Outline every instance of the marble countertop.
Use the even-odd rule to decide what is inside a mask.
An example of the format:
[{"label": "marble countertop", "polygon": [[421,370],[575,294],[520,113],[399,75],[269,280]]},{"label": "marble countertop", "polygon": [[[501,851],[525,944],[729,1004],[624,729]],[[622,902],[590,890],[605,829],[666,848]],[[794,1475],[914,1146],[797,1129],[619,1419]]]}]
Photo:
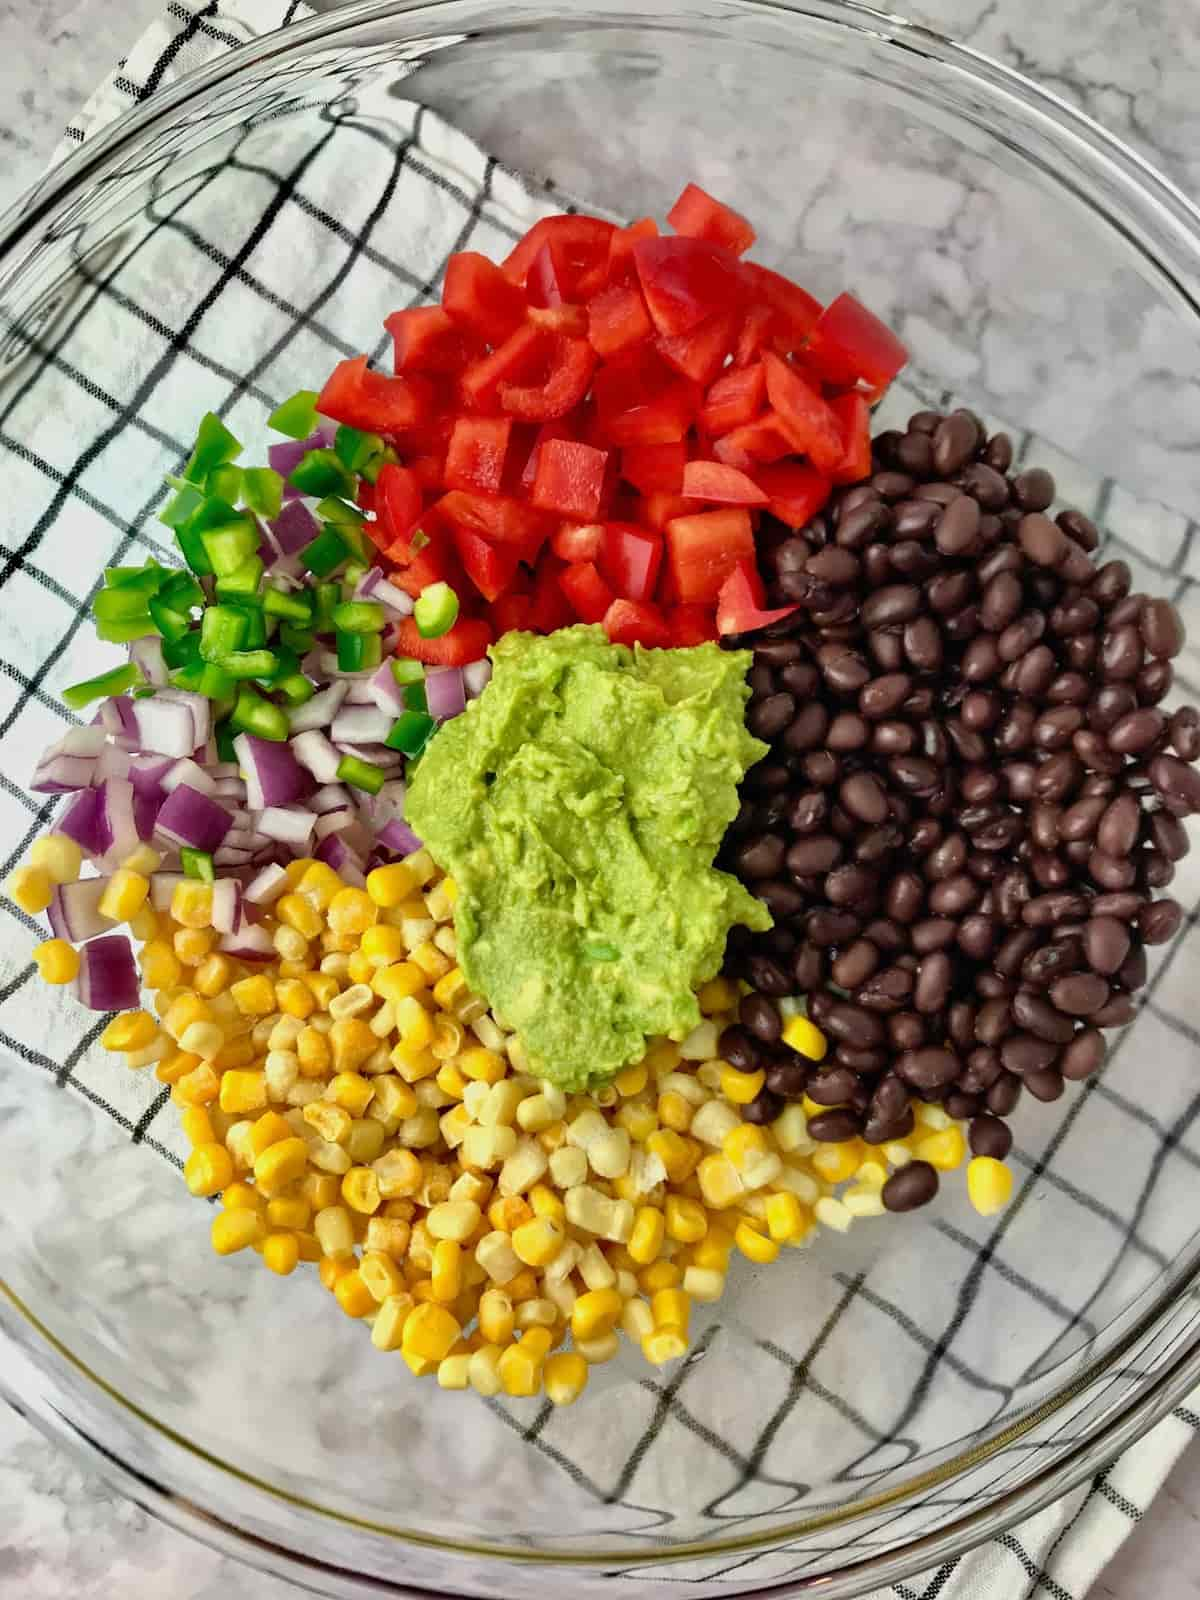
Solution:
[{"label": "marble countertop", "polygon": [[[1200,96],[1195,92],[1200,12],[1191,0],[931,0],[906,6],[909,14],[1029,73],[1087,111],[1146,155],[1193,195],[1200,195]],[[243,1568],[163,1527],[82,1470],[16,1415],[0,1407],[0,1596],[36,1600],[106,1600],[125,1592],[167,1600],[294,1600],[300,1590]],[[112,57],[124,41],[133,41],[164,0],[0,0],[0,210],[39,174],[71,114],[113,64]],[[1179,1464],[1163,1491],[1093,1590],[1093,1600],[1134,1600],[1152,1587],[1157,1600],[1192,1600],[1200,1594],[1200,1449],[1198,1444]]]}]

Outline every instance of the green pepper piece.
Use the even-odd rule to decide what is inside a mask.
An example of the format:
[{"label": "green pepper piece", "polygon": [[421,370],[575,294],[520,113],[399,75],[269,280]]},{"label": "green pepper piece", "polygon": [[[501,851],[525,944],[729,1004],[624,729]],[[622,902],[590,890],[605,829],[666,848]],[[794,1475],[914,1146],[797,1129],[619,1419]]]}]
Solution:
[{"label": "green pepper piece", "polygon": [[400,457],[393,447],[385,445],[384,449],[377,454],[370,457],[359,470],[362,477],[371,485],[375,484],[384,466],[390,464],[400,465]]},{"label": "green pepper piece", "polygon": [[312,682],[299,671],[275,678],[272,688],[282,696],[289,706],[299,706],[312,698],[316,691]]},{"label": "green pepper piece", "polygon": [[411,757],[419,754],[437,727],[435,720],[426,714],[415,710],[406,710],[395,722],[385,742],[387,746]]},{"label": "green pepper piece", "polygon": [[96,626],[97,637],[104,642],[119,644],[126,644],[136,639],[156,634],[156,627],[148,610],[144,610],[136,616],[118,620],[98,620]]},{"label": "green pepper piece", "polygon": [[203,505],[205,496],[196,485],[188,484],[175,492],[171,499],[158,515],[157,520],[166,526],[174,529],[188,522]]},{"label": "green pepper piece", "polygon": [[222,664],[210,662],[204,665],[200,673],[198,691],[212,701],[232,701],[237,692],[237,683],[231,673],[227,672]]},{"label": "green pepper piece", "polygon": [[186,612],[206,604],[206,597],[203,590],[190,573],[180,572],[172,575],[159,592],[158,598],[174,610]]},{"label": "green pepper piece", "polygon": [[274,705],[248,686],[243,685],[238,693],[236,703],[230,719],[231,724],[238,732],[247,732],[259,737],[278,742],[286,741],[290,731],[286,715],[281,708]]},{"label": "green pepper piece", "polygon": [[246,632],[241,645],[241,649],[254,650],[265,647],[267,643],[266,622],[261,607],[244,604],[239,601],[230,601],[229,604],[246,618]]},{"label": "green pepper piece", "polygon": [[425,677],[425,667],[423,663],[409,658],[399,657],[393,657],[391,661],[391,668],[393,676],[398,685],[402,686],[423,681]]},{"label": "green pepper piece", "polygon": [[280,643],[293,651],[300,657],[307,655],[313,648],[316,642],[316,633],[310,628],[299,628],[285,622],[280,626],[279,635]]},{"label": "green pepper piece", "polygon": [[277,518],[281,513],[284,482],[281,474],[270,468],[246,468],[243,475],[242,498],[247,508],[257,515],[269,520]]},{"label": "green pepper piece", "polygon": [[199,663],[202,659],[200,651],[201,635],[199,628],[191,627],[188,632],[174,639],[164,636],[163,653],[165,664],[170,668],[179,668]]},{"label": "green pepper piece", "polygon": [[147,603],[148,612],[157,630],[164,640],[173,640],[181,638],[189,632],[191,621],[188,612],[175,610],[160,596],[153,596]]},{"label": "green pepper piece", "polygon": [[351,497],[355,494],[357,486],[355,475],[348,470],[331,449],[321,447],[308,451],[288,477],[288,484],[306,494],[319,499],[331,495]]},{"label": "green pepper piece", "polygon": [[346,527],[361,528],[365,521],[364,515],[358,508],[335,496],[330,496],[321,500],[317,506],[315,514],[321,521],[341,528]]},{"label": "green pepper piece", "polygon": [[232,742],[236,736],[236,730],[231,727],[230,720],[226,719],[215,723],[214,734],[218,758],[223,763],[237,762],[237,753]]},{"label": "green pepper piece", "polygon": [[119,622],[144,615],[147,611],[147,597],[136,589],[128,588],[102,589],[96,596],[92,605],[93,614],[99,621],[108,623]]},{"label": "green pepper piece", "polygon": [[447,633],[457,620],[459,613],[459,601],[455,592],[446,582],[438,582],[427,587],[415,602],[413,615],[420,637],[432,639],[440,637]]},{"label": "green pepper piece", "polygon": [[325,582],[316,584],[314,589],[315,605],[315,631],[319,633],[333,632],[332,616],[334,608],[340,603],[340,590],[336,583]]},{"label": "green pepper piece", "polygon": [[260,537],[258,528],[253,519],[243,518],[202,532],[202,542],[213,572],[220,576],[229,576],[257,552]]},{"label": "green pepper piece", "polygon": [[206,663],[199,661],[179,667],[169,672],[168,679],[171,686],[193,693],[202,694],[205,676]]},{"label": "green pepper piece", "polygon": [[334,608],[332,620],[337,631],[352,633],[378,633],[386,626],[386,615],[381,604],[369,601],[343,601]]},{"label": "green pepper piece", "polygon": [[63,702],[72,709],[79,710],[96,700],[121,695],[143,682],[142,674],[134,663],[127,663],[90,679],[81,681],[65,689],[62,694]]},{"label": "green pepper piece", "polygon": [[214,495],[232,505],[236,505],[242,497],[244,476],[243,469],[229,462],[216,468],[209,476],[205,484],[206,494]]},{"label": "green pepper piece", "polygon": [[306,569],[318,577],[327,578],[348,560],[354,553],[339,529],[326,525],[315,539],[301,551],[300,558]]},{"label": "green pepper piece", "polygon": [[184,876],[202,881],[210,884],[214,882],[216,874],[212,855],[208,852],[185,846],[180,849],[180,859]]},{"label": "green pepper piece", "polygon": [[333,447],[336,455],[350,471],[360,473],[368,462],[383,452],[387,447],[384,440],[378,435],[361,431],[347,425],[340,425],[336,432]]},{"label": "green pepper piece", "polygon": [[264,570],[264,563],[259,555],[253,554],[232,571],[217,578],[216,593],[219,599],[235,599],[246,605],[260,605],[259,586]]},{"label": "green pepper piece", "polygon": [[318,421],[316,406],[318,395],[316,391],[302,391],[297,392],[279,405],[268,418],[268,426],[274,431],[297,440],[305,439],[315,431]]},{"label": "green pepper piece", "polygon": [[335,636],[338,667],[342,672],[355,672],[367,670],[378,666],[382,658],[381,642],[378,634],[347,633],[339,631]]},{"label": "green pepper piece", "polygon": [[425,680],[407,684],[403,687],[402,698],[406,710],[428,714],[428,703]]},{"label": "green pepper piece", "polygon": [[214,413],[209,412],[202,419],[197,433],[195,445],[183,472],[183,478],[192,483],[204,483],[216,468],[235,459],[241,453],[242,445]]},{"label": "green pepper piece", "polygon": [[209,607],[202,617],[200,639],[200,655],[206,661],[220,662],[225,656],[240,650],[245,642],[249,626],[249,617],[247,612],[235,606],[220,604]]},{"label": "green pepper piece", "polygon": [[358,757],[345,755],[339,763],[336,773],[337,780],[373,795],[379,793],[386,779],[386,774],[384,770]]},{"label": "green pepper piece", "polygon": [[277,672],[278,662],[273,652],[265,649],[256,649],[247,651],[236,651],[222,656],[217,664],[231,679],[238,680],[269,679]]},{"label": "green pepper piece", "polygon": [[267,615],[303,625],[310,622],[313,614],[313,603],[311,595],[306,591],[286,590],[273,584],[268,584],[263,594],[263,609]]},{"label": "green pepper piece", "polygon": [[126,566],[106,568],[104,574],[105,587],[135,591],[148,596],[157,593],[172,573],[151,558],[140,567]]}]

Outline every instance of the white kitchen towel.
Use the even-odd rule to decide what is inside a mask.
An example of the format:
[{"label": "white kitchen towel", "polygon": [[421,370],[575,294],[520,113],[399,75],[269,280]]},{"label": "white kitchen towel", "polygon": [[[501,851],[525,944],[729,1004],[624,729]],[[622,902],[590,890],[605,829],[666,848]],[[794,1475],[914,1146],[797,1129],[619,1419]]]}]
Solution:
[{"label": "white kitchen towel", "polygon": [[[1200,1424],[1200,1395],[1196,1395],[1091,1483],[963,1558],[885,1591],[912,1600],[1008,1600],[1045,1594],[1057,1600],[1082,1600],[1101,1568],[1129,1533]],[[471,218],[473,247],[494,253],[544,205],[461,134],[431,113],[417,111],[411,139],[420,157],[407,165],[406,238],[418,258],[404,262],[404,278],[413,293],[436,291],[439,263],[461,224],[464,206]],[[116,73],[97,90],[69,129],[60,156],[94,136],[117,116],[211,58],[308,13],[299,0],[212,0],[201,6],[174,0],[165,15],[138,41]],[[68,1002],[52,998],[37,1010],[38,1033],[17,1031],[12,1003],[29,977],[26,970],[0,973],[0,1024],[5,1044],[82,1092],[126,1127],[133,1137],[171,1158],[177,1148],[166,1117],[158,1120],[167,1094],[109,1062],[93,1048],[97,1025],[59,1062],[48,1061],[43,1049],[48,1028],[67,1038],[80,1029],[67,1020]],[[1104,510],[1109,533],[1125,557],[1138,556],[1144,571],[1148,536],[1152,568],[1162,588],[1165,573],[1183,573],[1191,535],[1172,513],[1137,510],[1138,551],[1121,541],[1122,517],[1109,489],[1093,484],[1091,497],[1071,493],[1085,508]],[[273,256],[269,293],[286,309],[307,266],[280,251]],[[20,685],[23,706],[46,722],[48,743],[62,711],[38,683]],[[335,303],[321,307],[333,347],[352,352],[340,337]],[[172,465],[175,440],[143,434],[142,446],[156,445]],[[1074,486],[1087,478],[1062,459],[1051,461]],[[155,306],[130,307],[132,320],[150,326]],[[84,486],[85,506],[103,516],[103,499]],[[260,407],[263,397],[247,380],[245,402]],[[23,822],[26,828],[43,827],[48,806]],[[20,815],[20,797],[7,791],[0,801]],[[77,599],[60,586],[59,603],[79,608]],[[1044,460],[1050,452],[1038,441],[1035,459]],[[311,363],[292,386],[313,376]],[[346,194],[346,216],[353,212],[354,196]],[[197,393],[194,410],[204,409],[204,396]],[[142,461],[148,476],[155,463]]]}]

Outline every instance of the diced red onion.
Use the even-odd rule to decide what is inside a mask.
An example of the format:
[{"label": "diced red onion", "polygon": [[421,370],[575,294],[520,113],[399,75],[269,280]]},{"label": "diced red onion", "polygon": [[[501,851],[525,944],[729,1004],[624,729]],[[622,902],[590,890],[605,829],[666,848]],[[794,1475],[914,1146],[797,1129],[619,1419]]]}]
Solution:
[{"label": "diced red onion", "polygon": [[76,991],[81,1002],[87,1008],[103,1012],[136,1009],[139,997],[139,981],[131,945],[127,937],[118,933],[97,938],[86,945],[81,953],[81,968],[76,983]]},{"label": "diced red onion", "polygon": [[351,803],[351,793],[347,787],[338,783],[332,783],[319,787],[307,802],[311,810],[318,816],[332,810],[338,809]]},{"label": "diced red onion", "polygon": [[314,729],[295,735],[290,743],[296,759],[312,776],[319,786],[334,784],[342,757],[324,733]]},{"label": "diced red onion", "polygon": [[316,729],[325,729],[329,727],[346,697],[348,685],[341,681],[331,683],[302,705],[293,709],[289,714],[289,724],[293,735]]},{"label": "diced red onion", "polygon": [[319,845],[316,852],[317,858],[331,867],[348,885],[361,888],[366,881],[361,859],[339,834],[329,834]]},{"label": "diced red onion", "polygon": [[239,778],[224,778],[214,783],[213,790],[214,797],[234,806],[243,806],[246,798],[246,786],[244,781]]},{"label": "diced red onion", "polygon": [[288,884],[288,875],[285,868],[277,864],[272,864],[262,869],[245,888],[244,899],[254,905],[267,906],[273,904],[286,891]]},{"label": "diced red onion", "polygon": [[379,827],[393,818],[403,818],[406,798],[406,785],[403,779],[394,778],[386,781],[374,799],[370,815],[374,826]]},{"label": "diced red onion", "polygon": [[162,800],[164,793],[163,780],[176,764],[170,757],[150,756],[134,756],[131,761],[128,775],[136,794],[151,796],[158,800]]},{"label": "diced red onion", "polygon": [[43,754],[43,761],[58,755],[99,758],[108,743],[105,727],[94,724],[87,727],[73,727],[54,745]]},{"label": "diced red onion", "polygon": [[223,844],[213,855],[214,865],[219,868],[230,867],[247,867],[253,865],[255,861],[255,852],[250,849],[233,847]]},{"label": "diced red onion", "polygon": [[66,793],[90,787],[94,778],[96,762],[94,758],[60,755],[43,761],[36,769],[30,784],[31,790],[36,793],[53,794]]},{"label": "diced red onion", "polygon": [[381,665],[369,681],[368,689],[373,701],[381,710],[396,718],[404,709],[403,691],[397,682],[388,659]]},{"label": "diced red onion", "polygon": [[399,616],[409,616],[414,608],[414,601],[406,592],[390,583],[384,576],[380,568],[372,567],[359,581],[355,588],[354,599],[369,599],[384,606]]},{"label": "diced red onion", "polygon": [[125,741],[109,743],[96,762],[93,777],[93,784],[98,785],[110,778],[131,778],[132,770],[132,756],[121,746]]},{"label": "diced red onion", "polygon": [[162,802],[160,797],[148,794],[142,794],[135,791],[133,797],[133,812],[135,826],[140,840],[147,841],[153,836]]},{"label": "diced red onion", "polygon": [[270,839],[277,840],[294,847],[304,847],[312,836],[316,820],[312,812],[304,808],[295,806],[271,806],[262,810],[257,819],[258,831]]},{"label": "diced red onion", "polygon": [[181,785],[168,796],[159,811],[156,823],[156,832],[171,843],[211,853],[221,845],[232,825],[231,813],[210,796],[199,792],[185,783]]},{"label": "diced red onion", "polygon": [[147,683],[156,687],[166,687],[169,681],[167,667],[163,656],[162,641],[158,635],[150,635],[132,641],[129,648],[130,659],[140,670]]},{"label": "diced red onion", "polygon": [[242,887],[240,880],[230,877],[220,877],[212,885],[211,925],[218,933],[232,934],[238,926],[241,919]]},{"label": "diced red onion", "polygon": [[282,557],[292,557],[315,539],[320,531],[320,526],[312,512],[298,498],[285,505],[279,517],[267,524],[266,533],[267,540]]},{"label": "diced red onion", "polygon": [[287,743],[265,740],[243,732],[234,739],[233,746],[245,779],[247,803],[253,812],[268,806],[286,805],[302,797],[312,786]]},{"label": "diced red onion", "polygon": [[47,913],[53,935],[75,944],[83,943],[113,928],[112,920],[99,914],[99,903],[109,883],[107,875],[59,885],[55,888]]},{"label": "diced red onion", "polygon": [[372,686],[373,680],[369,679],[357,679],[349,681],[347,695],[344,704],[348,706],[358,706],[369,705],[373,707],[376,703],[375,692]]},{"label": "diced red onion", "polygon": [[445,720],[458,715],[465,710],[466,696],[462,669],[455,667],[426,671],[425,686],[429,715],[438,720]]},{"label": "diced red onion", "polygon": [[218,781],[240,777],[240,770],[236,761],[222,762],[207,763],[207,769],[210,775],[214,780]]},{"label": "diced red onion", "polygon": [[330,729],[330,737],[335,743],[356,745],[381,743],[388,737],[395,719],[386,712],[374,705],[366,706],[344,706],[335,718]]},{"label": "diced red onion", "polygon": [[131,781],[113,778],[105,781],[100,787],[102,806],[100,817],[100,833],[105,864],[116,868],[141,842],[134,806],[134,791]]},{"label": "diced red onion", "polygon": [[99,707],[100,724],[108,734],[120,737],[139,738],[139,730],[134,711],[134,704],[127,694],[108,698]]},{"label": "diced red onion", "polygon": [[265,929],[249,920],[243,906],[243,917],[234,932],[222,936],[217,946],[221,952],[245,961],[266,961],[275,958],[277,953],[271,938]]},{"label": "diced red onion", "polygon": [[252,854],[265,843],[270,843],[268,838],[248,823],[244,826],[231,828],[222,842],[223,848],[248,851]]},{"label": "diced red onion", "polygon": [[409,825],[400,819],[392,819],[377,834],[378,842],[390,851],[406,856],[423,848],[422,842]]},{"label": "diced red onion", "polygon": [[150,699],[139,700],[134,707],[139,745],[144,750],[180,758],[190,757],[198,741],[195,734],[195,722],[190,706],[165,698],[165,692]]},{"label": "diced red onion", "polygon": [[386,771],[398,768],[403,765],[404,758],[401,753],[379,743],[362,745],[345,741],[338,743],[337,747],[344,754],[354,756]]},{"label": "diced red onion", "polygon": [[466,692],[469,698],[476,698],[484,691],[492,676],[492,662],[485,658],[465,665],[462,670]]},{"label": "diced red onion", "polygon": [[189,881],[182,873],[160,871],[151,876],[150,901],[157,911],[169,911],[175,889],[179,884]]},{"label": "diced red onion", "polygon": [[216,787],[215,782],[204,768],[200,766],[190,757],[186,757],[173,764],[161,780],[161,788],[169,794],[184,783],[198,792],[214,795]]},{"label": "diced red onion", "polygon": [[338,833],[355,824],[358,820],[357,813],[352,809],[348,807],[328,812],[315,819],[315,837],[320,841],[333,833]]},{"label": "diced red onion", "polygon": [[100,789],[88,788],[77,793],[64,809],[56,824],[56,830],[73,839],[88,856],[99,856],[103,849],[100,815],[103,803]]},{"label": "diced red onion", "polygon": [[211,703],[206,697],[199,694],[174,688],[158,691],[153,702],[138,702],[138,704],[157,703],[164,701],[187,706],[192,713],[194,725],[194,737],[192,747],[186,754],[191,754],[206,767],[216,756],[215,744],[209,745],[211,730]]}]

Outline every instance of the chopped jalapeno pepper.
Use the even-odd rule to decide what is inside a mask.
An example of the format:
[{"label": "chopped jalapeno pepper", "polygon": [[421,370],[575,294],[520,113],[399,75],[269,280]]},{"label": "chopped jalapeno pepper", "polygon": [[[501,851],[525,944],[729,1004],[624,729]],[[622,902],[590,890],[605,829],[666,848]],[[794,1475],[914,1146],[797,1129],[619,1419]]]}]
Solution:
[{"label": "chopped jalapeno pepper", "polygon": [[424,638],[438,638],[448,632],[457,620],[459,612],[459,601],[455,592],[446,582],[436,582],[425,589],[416,601],[413,614],[419,634]]},{"label": "chopped jalapeno pepper", "polygon": [[381,789],[386,778],[384,770],[358,757],[345,755],[339,763],[336,773],[337,780],[371,794],[377,794]]},{"label": "chopped jalapeno pepper", "polygon": [[383,605],[368,601],[344,601],[334,608],[332,620],[337,631],[353,633],[379,633],[387,623]]},{"label": "chopped jalapeno pepper", "polygon": [[433,718],[418,710],[407,710],[397,719],[385,742],[387,746],[411,757],[419,754],[436,728],[436,723]]},{"label": "chopped jalapeno pepper", "polygon": [[336,635],[337,659],[339,670],[346,672],[364,671],[378,666],[383,656],[378,634],[348,633],[339,631]]},{"label": "chopped jalapeno pepper", "polygon": [[229,722],[238,732],[247,732],[262,738],[278,742],[286,740],[290,731],[286,715],[283,710],[265,699],[251,688],[243,686],[238,693],[236,702]]}]

